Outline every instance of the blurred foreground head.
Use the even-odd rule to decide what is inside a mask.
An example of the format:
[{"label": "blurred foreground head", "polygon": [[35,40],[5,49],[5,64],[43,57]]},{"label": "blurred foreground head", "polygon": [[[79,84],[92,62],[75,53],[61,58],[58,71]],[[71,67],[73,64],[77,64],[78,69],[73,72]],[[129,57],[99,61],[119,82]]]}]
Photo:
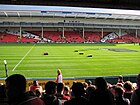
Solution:
[{"label": "blurred foreground head", "polygon": [[99,77],[95,79],[95,84],[97,88],[98,89],[102,89],[100,90],[104,89],[103,90],[106,89],[107,89],[107,83],[105,79],[101,77]]},{"label": "blurred foreground head", "polygon": [[11,101],[17,98],[21,95],[25,93],[26,91],[26,80],[24,76],[20,74],[14,74],[10,76],[5,80],[6,84],[6,93],[8,97],[9,101]]},{"label": "blurred foreground head", "polygon": [[57,89],[57,84],[56,83],[52,81],[48,81],[45,85],[45,88],[46,94],[54,95],[56,93]]},{"label": "blurred foreground head", "polygon": [[72,91],[75,97],[79,97],[83,96],[85,92],[83,84],[79,82],[75,83],[74,83],[72,87]]}]

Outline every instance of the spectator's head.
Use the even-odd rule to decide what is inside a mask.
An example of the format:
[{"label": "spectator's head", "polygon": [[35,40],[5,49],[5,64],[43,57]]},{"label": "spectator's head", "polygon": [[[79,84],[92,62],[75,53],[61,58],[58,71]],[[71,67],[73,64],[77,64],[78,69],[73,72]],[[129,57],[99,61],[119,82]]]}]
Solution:
[{"label": "spectator's head", "polygon": [[122,87],[123,87],[123,84],[122,83],[118,83],[115,85]]},{"label": "spectator's head", "polygon": [[127,91],[132,91],[133,90],[133,86],[131,82],[130,81],[126,81],[123,86],[126,92]]},{"label": "spectator's head", "polygon": [[38,81],[34,80],[33,83],[34,86],[38,86]]},{"label": "spectator's head", "polygon": [[121,83],[123,82],[123,76],[121,75],[119,76],[118,77],[118,82]]},{"label": "spectator's head", "polygon": [[24,76],[20,74],[14,74],[10,76],[5,80],[6,84],[6,91],[9,101],[11,101],[15,99],[15,98],[20,96],[26,92],[26,80]]},{"label": "spectator's head", "polygon": [[56,82],[50,81],[45,84],[45,88],[46,94],[49,94],[54,95],[56,93],[57,89],[57,84],[55,83]]},{"label": "spectator's head", "polygon": [[87,81],[88,86],[92,85],[92,81],[88,80],[90,81]]},{"label": "spectator's head", "polygon": [[71,89],[67,86],[65,86],[64,89],[63,94],[66,94],[64,95],[69,94],[70,90]]},{"label": "spectator's head", "polygon": [[62,83],[58,83],[57,86],[57,93],[62,93],[62,92],[64,89],[64,84]]},{"label": "spectator's head", "polygon": [[101,77],[99,77],[95,79],[95,84],[97,89],[102,89],[100,90],[104,89],[102,90],[107,89],[108,85],[107,87],[107,83],[105,79]]},{"label": "spectator's head", "polygon": [[85,82],[82,82],[83,85],[86,90],[88,86],[89,85]]},{"label": "spectator's head", "polygon": [[110,87],[110,90],[114,97],[115,97],[115,89],[117,86],[116,85],[112,85],[112,87]]},{"label": "spectator's head", "polygon": [[119,86],[118,86],[116,87],[115,88],[115,97],[122,97],[124,92],[123,88]]},{"label": "spectator's head", "polygon": [[58,68],[57,72],[60,76],[61,73],[61,70],[59,69]]},{"label": "spectator's head", "polygon": [[74,83],[72,87],[72,91],[75,97],[79,97],[83,96],[85,92],[83,84],[79,82],[75,83]]},{"label": "spectator's head", "polygon": [[86,91],[88,96],[92,96],[90,95],[94,93],[93,92],[96,90],[96,86],[92,85],[90,86],[86,89]]},{"label": "spectator's head", "polygon": [[5,84],[1,83],[0,82],[0,86]]}]

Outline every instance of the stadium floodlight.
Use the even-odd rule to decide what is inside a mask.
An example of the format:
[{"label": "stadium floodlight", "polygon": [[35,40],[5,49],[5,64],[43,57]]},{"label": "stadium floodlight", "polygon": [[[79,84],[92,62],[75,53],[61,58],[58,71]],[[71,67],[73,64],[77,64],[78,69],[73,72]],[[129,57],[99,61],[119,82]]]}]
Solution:
[{"label": "stadium floodlight", "polygon": [[8,77],[8,71],[7,66],[7,62],[8,61],[4,60],[5,68],[6,77]]}]

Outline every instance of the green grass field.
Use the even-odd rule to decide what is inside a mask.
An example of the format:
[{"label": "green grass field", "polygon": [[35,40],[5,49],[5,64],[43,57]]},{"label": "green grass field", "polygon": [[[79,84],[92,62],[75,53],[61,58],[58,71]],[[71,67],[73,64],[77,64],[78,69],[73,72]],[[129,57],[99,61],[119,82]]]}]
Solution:
[{"label": "green grass field", "polygon": [[[19,73],[24,75],[29,78],[38,77],[48,78],[52,77],[56,77],[56,72],[59,67],[62,71],[63,75],[63,77],[71,77],[92,76],[110,76],[121,75],[136,74],[140,73],[140,47],[137,43],[137,45],[131,44],[0,44],[0,78],[4,78],[5,76],[5,70],[3,61],[6,59],[8,64],[7,67],[8,67],[9,75],[16,73]],[[111,51],[109,50],[111,49],[115,50],[114,49],[118,51],[119,50],[121,52]],[[93,57],[87,57],[87,55],[93,54]],[[42,55],[46,52],[50,53],[48,54],[50,55]],[[84,53],[83,55],[79,55],[80,52]],[[79,50],[76,53],[75,50]],[[133,52],[130,50],[134,50],[134,52]]]}]

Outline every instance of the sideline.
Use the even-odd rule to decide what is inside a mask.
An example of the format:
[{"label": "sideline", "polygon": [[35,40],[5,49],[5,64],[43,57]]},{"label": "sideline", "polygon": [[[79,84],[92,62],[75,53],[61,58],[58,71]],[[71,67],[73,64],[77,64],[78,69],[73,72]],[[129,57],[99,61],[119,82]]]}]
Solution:
[{"label": "sideline", "polygon": [[31,48],[24,56],[18,63],[17,65],[16,63],[16,65],[13,69],[12,71],[14,71],[17,67],[24,59],[30,52],[34,47],[36,44],[34,44]]}]

